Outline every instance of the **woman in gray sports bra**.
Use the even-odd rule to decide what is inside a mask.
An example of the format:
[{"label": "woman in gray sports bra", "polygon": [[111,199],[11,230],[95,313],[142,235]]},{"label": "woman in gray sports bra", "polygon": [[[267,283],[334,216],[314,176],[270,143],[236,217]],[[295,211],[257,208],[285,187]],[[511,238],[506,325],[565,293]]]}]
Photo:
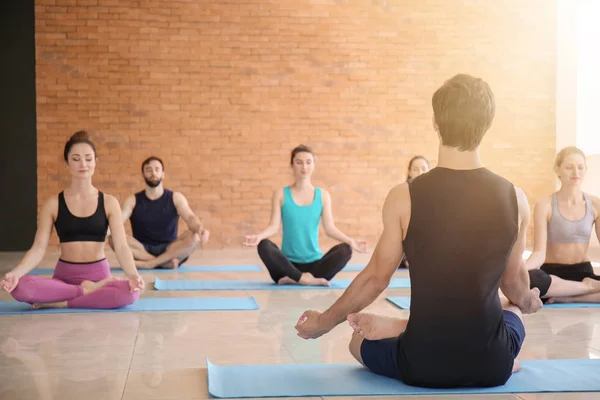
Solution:
[{"label": "woman in gray sports bra", "polygon": [[543,199],[536,204],[534,213],[535,235],[533,252],[525,263],[529,273],[531,287],[539,288],[541,298],[548,302],[600,302],[600,276],[594,274],[593,267],[587,256],[587,252],[592,231],[595,226],[597,236],[600,236],[599,214],[600,208],[600,199],[582,192],[581,183],[587,168],[584,152],[575,147],[568,147],[561,150],[557,155],[555,163],[555,170],[561,183],[560,189],[549,197]]}]

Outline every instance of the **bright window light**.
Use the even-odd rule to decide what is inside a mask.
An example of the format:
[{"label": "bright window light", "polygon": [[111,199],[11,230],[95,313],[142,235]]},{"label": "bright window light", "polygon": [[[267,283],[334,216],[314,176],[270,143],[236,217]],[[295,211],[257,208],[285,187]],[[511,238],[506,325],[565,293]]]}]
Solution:
[{"label": "bright window light", "polygon": [[578,63],[577,80],[577,120],[576,145],[587,154],[600,154],[600,30],[600,1],[584,1],[579,8],[577,30]]}]

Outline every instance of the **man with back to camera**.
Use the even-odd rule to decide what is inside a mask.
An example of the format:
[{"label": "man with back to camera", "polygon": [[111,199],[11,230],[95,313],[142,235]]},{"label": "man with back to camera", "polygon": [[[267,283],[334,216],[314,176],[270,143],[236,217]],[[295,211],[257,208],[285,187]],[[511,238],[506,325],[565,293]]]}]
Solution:
[{"label": "man with back to camera", "polygon": [[[369,264],[354,280],[342,296],[325,312],[310,310],[303,313],[296,326],[299,336],[306,339],[319,337],[347,319],[354,331],[350,344],[350,351],[356,359],[373,372],[400,380],[409,385],[434,388],[487,387],[503,385],[519,367],[517,356],[526,335],[521,314],[537,312],[542,306],[538,289],[530,289],[528,273],[522,260],[530,214],[527,199],[523,191],[483,166],[479,156],[479,144],[491,125],[495,112],[494,96],[487,83],[472,76],[461,74],[446,81],[433,95],[433,122],[440,141],[438,164],[435,168],[412,182],[400,184],[391,190],[383,206],[383,231]],[[359,312],[375,300],[387,287],[404,251],[410,261],[411,297],[409,320]],[[501,301],[498,288],[508,298]]]}]

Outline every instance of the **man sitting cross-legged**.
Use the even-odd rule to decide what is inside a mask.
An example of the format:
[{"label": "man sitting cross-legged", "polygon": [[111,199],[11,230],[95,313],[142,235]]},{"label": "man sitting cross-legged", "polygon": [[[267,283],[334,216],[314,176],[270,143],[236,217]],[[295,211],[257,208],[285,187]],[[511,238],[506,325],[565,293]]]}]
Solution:
[{"label": "man sitting cross-legged", "polygon": [[[339,299],[325,313],[309,310],[302,315],[296,326],[299,336],[307,339],[321,336],[346,319],[354,330],[349,349],[356,359],[373,372],[400,380],[410,385],[436,388],[487,387],[503,385],[520,365],[515,361],[525,337],[522,314],[535,312],[542,307],[538,289],[529,289],[529,278],[522,259],[530,213],[525,194],[508,181],[483,167],[479,155],[479,144],[492,123],[495,106],[492,92],[484,81],[467,75],[457,75],[446,82],[433,96],[434,125],[440,140],[438,165],[428,173],[391,189],[383,207],[383,231],[371,260]],[[410,261],[411,297],[410,316],[408,320],[384,317],[361,312],[387,288],[404,252]],[[502,304],[498,291],[499,287],[510,303]]]},{"label": "man sitting cross-legged", "polygon": [[[158,157],[150,157],[142,163],[142,172],[146,185],[145,190],[130,196],[123,203],[122,209],[123,221],[130,219],[133,237],[128,236],[127,241],[131,249],[138,268],[150,269],[155,268],[175,268],[184,263],[198,246],[207,242],[209,238],[209,232],[203,229],[200,220],[193,212],[183,194],[164,189],[162,183],[164,176],[164,164]],[[188,230],[178,237],[178,223],[180,215],[188,226]],[[109,236],[109,243],[112,248],[112,241]]]}]

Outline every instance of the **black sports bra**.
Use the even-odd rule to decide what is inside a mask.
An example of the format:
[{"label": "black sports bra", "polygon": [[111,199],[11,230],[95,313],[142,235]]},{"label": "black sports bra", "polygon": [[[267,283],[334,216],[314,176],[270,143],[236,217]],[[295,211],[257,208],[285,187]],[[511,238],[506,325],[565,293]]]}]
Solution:
[{"label": "black sports bra", "polygon": [[57,218],[54,224],[60,241],[60,243],[89,241],[90,242],[104,242],[109,224],[104,207],[104,194],[99,191],[97,209],[91,216],[85,217],[79,217],[75,216],[69,211],[64,198],[64,192],[60,192],[58,197],[59,201],[58,213]]}]

